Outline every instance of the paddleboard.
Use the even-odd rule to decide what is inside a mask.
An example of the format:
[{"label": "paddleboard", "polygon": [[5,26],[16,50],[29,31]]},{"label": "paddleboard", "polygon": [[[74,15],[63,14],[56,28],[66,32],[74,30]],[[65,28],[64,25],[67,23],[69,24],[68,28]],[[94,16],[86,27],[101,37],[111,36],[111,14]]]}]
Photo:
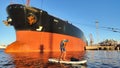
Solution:
[{"label": "paddleboard", "polygon": [[48,61],[53,63],[57,63],[70,64],[84,64],[88,61],[86,60],[74,61],[70,61],[66,60],[68,61],[62,61],[64,60],[59,61],[59,59],[51,58],[49,59],[48,60]]}]

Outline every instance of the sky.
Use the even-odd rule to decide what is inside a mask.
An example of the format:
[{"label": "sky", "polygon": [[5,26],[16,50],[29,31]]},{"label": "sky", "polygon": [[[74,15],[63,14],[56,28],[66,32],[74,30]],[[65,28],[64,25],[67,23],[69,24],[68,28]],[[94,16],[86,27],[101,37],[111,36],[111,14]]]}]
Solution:
[{"label": "sky", "polygon": [[[118,41],[120,41],[120,8],[120,0],[31,0],[30,2],[30,6],[36,7],[44,10],[48,12],[49,14],[59,18],[63,20],[65,20],[81,29],[83,32],[85,36],[89,43],[90,39],[90,34],[92,34],[92,36],[94,43],[97,43],[103,41],[107,39],[112,39]],[[15,41],[16,40],[16,36],[15,31],[13,26],[5,26],[5,25],[2,21],[7,19],[8,14],[7,16],[6,8],[11,2],[14,3],[22,4],[26,4],[26,0],[0,0],[0,45],[4,44],[7,45]],[[98,23],[98,27],[96,30],[96,20]],[[115,31],[117,31],[117,32],[113,32],[111,28],[114,28]]]}]

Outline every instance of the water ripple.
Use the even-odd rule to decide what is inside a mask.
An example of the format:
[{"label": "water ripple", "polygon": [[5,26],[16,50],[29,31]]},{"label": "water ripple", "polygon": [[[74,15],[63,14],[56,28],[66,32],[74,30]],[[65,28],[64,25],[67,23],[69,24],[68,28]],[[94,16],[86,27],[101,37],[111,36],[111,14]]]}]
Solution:
[{"label": "water ripple", "polygon": [[7,54],[3,52],[5,51],[1,50],[0,51],[0,68],[120,68],[120,51],[104,51],[100,50],[102,51],[98,50],[81,52],[73,52],[71,53],[67,52],[67,59],[70,59],[70,57],[74,57],[73,56],[80,59],[87,59],[88,63],[87,61],[86,65],[69,65],[61,64],[49,63],[48,60],[49,57],[57,57],[55,58],[59,57],[59,54],[61,53],[46,53],[42,54],[38,53],[11,53]]}]

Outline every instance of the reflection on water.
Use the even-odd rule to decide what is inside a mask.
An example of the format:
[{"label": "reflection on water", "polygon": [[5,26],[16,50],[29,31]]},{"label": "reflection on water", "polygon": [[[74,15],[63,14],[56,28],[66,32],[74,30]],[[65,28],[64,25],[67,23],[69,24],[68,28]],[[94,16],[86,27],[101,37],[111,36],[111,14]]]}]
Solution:
[{"label": "reflection on water", "polygon": [[[0,61],[0,67],[13,68],[70,68],[71,66],[72,65],[67,65],[57,63],[59,64],[52,63],[49,63],[48,60],[48,58],[59,58],[60,53],[59,52],[53,53],[52,52],[48,53],[41,53],[37,52],[31,53],[7,53],[7,54],[3,52],[5,51],[1,50],[0,51],[1,55],[0,53],[0,59],[3,59],[1,60]],[[69,59],[72,57],[75,57],[80,59],[84,58],[84,56],[85,52],[67,52],[67,54],[66,58]]]},{"label": "reflection on water", "polygon": [[67,52],[67,59],[71,59],[69,58],[73,57],[81,59],[87,59],[88,63],[87,61],[86,65],[70,65],[60,64],[50,63],[48,62],[48,58],[58,58],[60,54],[59,52],[55,53],[40,53],[36,52],[32,53],[4,53],[4,50],[0,50],[0,68],[120,68],[120,51],[98,51],[100,50],[93,51],[77,52]]}]

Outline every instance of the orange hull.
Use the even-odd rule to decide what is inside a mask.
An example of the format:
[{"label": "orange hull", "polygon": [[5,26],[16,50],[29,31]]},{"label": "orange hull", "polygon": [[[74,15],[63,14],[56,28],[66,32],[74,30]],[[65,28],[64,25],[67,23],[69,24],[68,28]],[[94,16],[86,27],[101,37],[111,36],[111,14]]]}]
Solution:
[{"label": "orange hull", "polygon": [[69,41],[66,47],[66,50],[69,51],[84,51],[84,48],[86,44],[84,41],[79,38],[78,38],[71,36],[60,34],[45,32],[29,31],[16,31],[16,41],[11,44],[6,48],[5,52],[55,52],[60,51],[59,46],[61,40],[64,39],[68,39]]}]

